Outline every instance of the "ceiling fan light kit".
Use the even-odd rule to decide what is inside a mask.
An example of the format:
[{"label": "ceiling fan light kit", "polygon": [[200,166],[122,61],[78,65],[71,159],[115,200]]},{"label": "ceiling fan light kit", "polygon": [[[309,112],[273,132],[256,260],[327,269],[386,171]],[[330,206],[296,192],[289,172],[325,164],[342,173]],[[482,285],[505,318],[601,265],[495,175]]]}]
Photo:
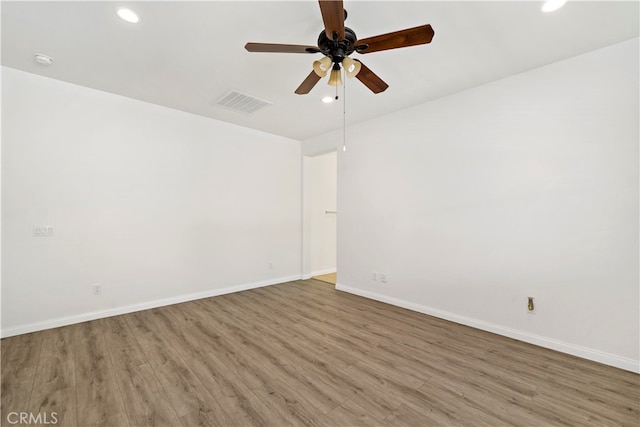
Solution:
[{"label": "ceiling fan light kit", "polygon": [[335,1],[319,0],[320,9],[325,28],[319,35],[316,46],[261,43],[250,42],[245,45],[245,49],[250,52],[293,53],[304,53],[309,54],[322,53],[325,57],[312,63],[313,70],[294,92],[298,94],[306,94],[310,92],[320,79],[325,77],[331,69],[328,85],[333,86],[342,86],[341,68],[344,68],[346,77],[356,77],[375,94],[380,93],[387,89],[388,85],[378,76],[360,61],[349,57],[355,52],[363,54],[430,43],[434,35],[434,31],[429,24],[363,39],[358,39],[354,31],[343,25],[348,13],[344,9],[342,0]]},{"label": "ceiling fan light kit", "polygon": [[320,60],[316,61],[314,61],[313,66],[313,68],[317,75],[321,77],[325,77],[330,69],[331,69],[332,62],[330,57],[326,56]]},{"label": "ceiling fan light kit", "polygon": [[336,64],[332,70],[331,73],[328,83],[329,86],[342,86],[342,82],[341,71],[339,65]]},{"label": "ceiling fan light kit", "polygon": [[345,57],[347,58],[344,58],[342,63],[345,70],[345,72],[346,76],[350,78],[354,77],[358,74],[361,69],[361,63],[349,57]]}]

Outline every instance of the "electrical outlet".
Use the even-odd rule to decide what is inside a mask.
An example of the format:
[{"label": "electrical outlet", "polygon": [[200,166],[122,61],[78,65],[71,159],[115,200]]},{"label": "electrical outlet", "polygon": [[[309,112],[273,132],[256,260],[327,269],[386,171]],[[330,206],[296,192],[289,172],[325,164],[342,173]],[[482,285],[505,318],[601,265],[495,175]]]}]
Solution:
[{"label": "electrical outlet", "polygon": [[102,285],[100,284],[94,284],[93,287],[93,293],[94,295],[98,295],[102,293]]},{"label": "electrical outlet", "polygon": [[380,281],[383,283],[387,283],[387,277],[386,273],[380,273]]},{"label": "electrical outlet", "polygon": [[372,279],[373,281],[377,281],[378,279],[378,273],[376,272],[372,272]]}]

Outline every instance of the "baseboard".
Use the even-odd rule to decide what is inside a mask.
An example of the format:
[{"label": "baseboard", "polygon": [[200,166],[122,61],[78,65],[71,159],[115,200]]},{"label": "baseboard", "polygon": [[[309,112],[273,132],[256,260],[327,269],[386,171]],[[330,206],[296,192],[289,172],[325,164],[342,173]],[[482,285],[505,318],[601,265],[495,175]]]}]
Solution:
[{"label": "baseboard", "polygon": [[336,273],[336,268],[332,268],[334,269],[328,269],[315,271],[310,273],[303,274],[302,276],[302,280],[306,280],[311,278],[317,276],[334,273]]},{"label": "baseboard", "polygon": [[2,329],[0,336],[4,338],[49,329],[115,316],[180,303],[227,294],[252,289],[293,281],[301,279],[299,275],[296,275],[252,283],[211,290],[162,299],[104,310],[96,311],[44,321]]},{"label": "baseboard", "polygon": [[640,373],[640,361],[635,360],[580,346],[514,329],[468,317],[426,306],[409,302],[392,297],[339,284],[336,284],[336,290],[342,291],[407,309],[493,333],[554,350],[636,373]]}]

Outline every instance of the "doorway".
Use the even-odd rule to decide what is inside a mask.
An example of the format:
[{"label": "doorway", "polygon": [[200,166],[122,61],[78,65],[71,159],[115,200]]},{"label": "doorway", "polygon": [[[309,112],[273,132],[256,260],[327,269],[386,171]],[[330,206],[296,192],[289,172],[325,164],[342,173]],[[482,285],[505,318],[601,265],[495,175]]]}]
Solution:
[{"label": "doorway", "polygon": [[314,278],[335,285],[337,280],[337,153],[333,151],[328,153],[315,156],[305,156],[303,160],[303,278]]}]

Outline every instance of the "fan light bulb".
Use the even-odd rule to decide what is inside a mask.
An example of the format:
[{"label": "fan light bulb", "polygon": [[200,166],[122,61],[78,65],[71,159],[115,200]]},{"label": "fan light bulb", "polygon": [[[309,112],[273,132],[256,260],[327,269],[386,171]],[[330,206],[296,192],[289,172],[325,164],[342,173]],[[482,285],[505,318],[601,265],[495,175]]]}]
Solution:
[{"label": "fan light bulb", "polygon": [[331,58],[326,56],[320,60],[316,61],[313,62],[313,69],[317,75],[321,77],[325,77],[331,66],[332,62]]},{"label": "fan light bulb", "polygon": [[328,85],[333,86],[340,86],[343,84],[341,75],[341,71],[338,67],[338,69],[332,69],[328,83]]},{"label": "fan light bulb", "polygon": [[342,61],[347,77],[351,78],[356,76],[360,71],[362,66],[360,62],[348,57],[347,57]]}]

